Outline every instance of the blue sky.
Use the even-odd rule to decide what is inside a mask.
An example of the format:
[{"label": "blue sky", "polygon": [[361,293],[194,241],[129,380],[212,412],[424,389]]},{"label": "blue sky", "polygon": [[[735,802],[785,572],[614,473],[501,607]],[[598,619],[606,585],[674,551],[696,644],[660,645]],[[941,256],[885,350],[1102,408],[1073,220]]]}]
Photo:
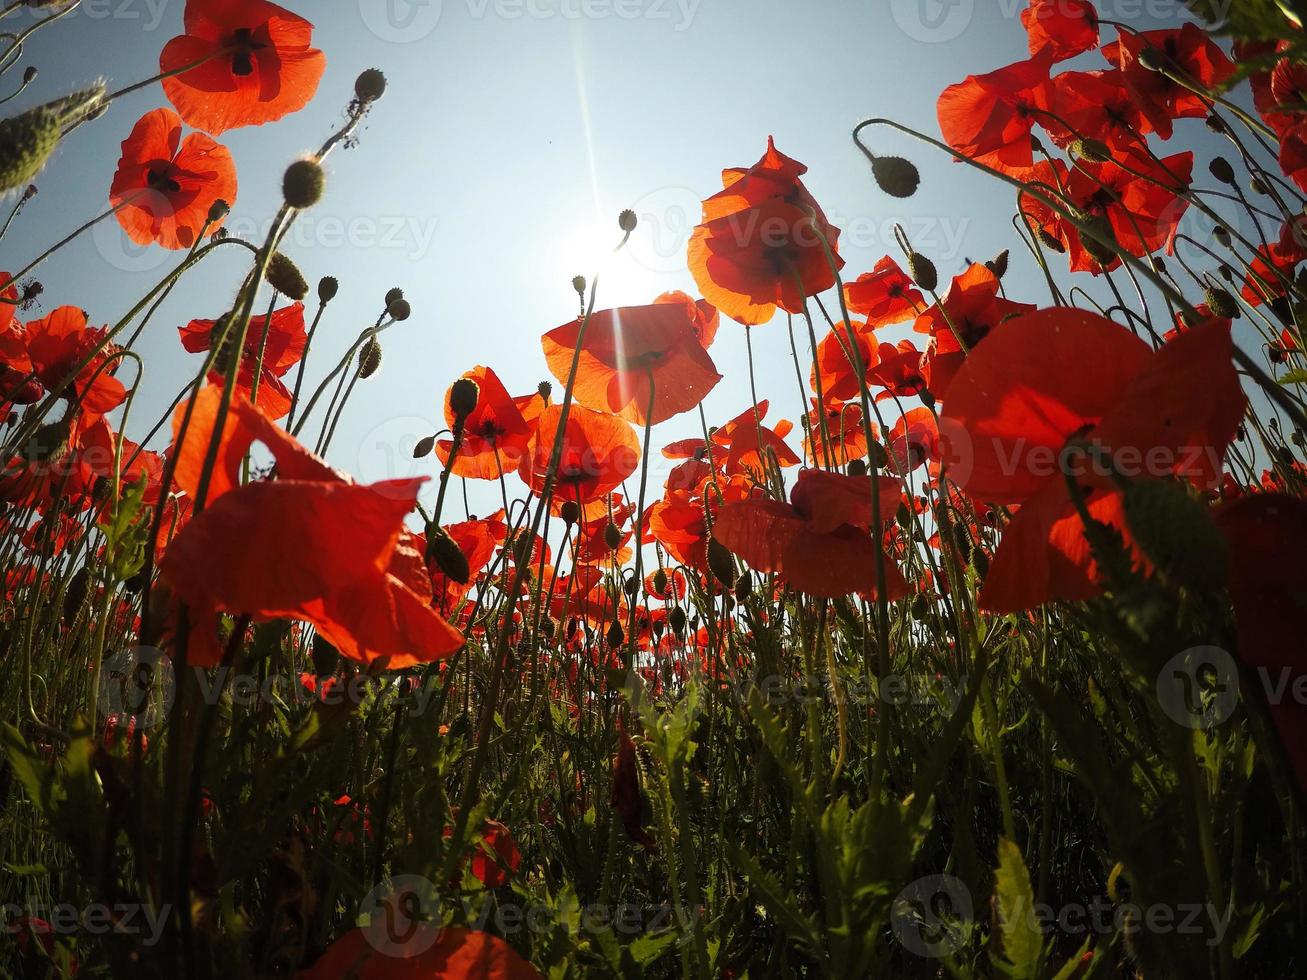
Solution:
[{"label": "blue sky", "polygon": [[[922,190],[908,202],[890,199],[876,188],[848,133],[864,116],[888,115],[937,135],[934,100],[945,85],[1026,56],[1018,0],[431,0],[291,0],[285,5],[314,21],[329,64],[317,98],[306,110],[277,124],[222,135],[236,158],[241,186],[229,225],[258,238],[278,206],[282,167],[335,129],[360,69],[380,67],[391,83],[353,148],[332,157],[325,201],[304,216],[286,249],[310,280],[332,274],[342,282],[312,353],[308,380],[314,383],[377,312],[387,287],[403,287],[414,316],[383,335],[383,370],[359,387],[328,455],[337,465],[367,481],[435,470],[435,461],[412,462],[412,443],[435,429],[439,399],[456,375],[476,364],[492,365],[512,391],[526,393],[548,377],[538,336],[575,315],[574,274],[590,275],[617,234],[616,215],[629,206],[642,217],[630,246],[600,281],[599,307],[647,302],[666,289],[694,290],[683,249],[700,200],[718,188],[721,168],[752,164],[773,134],[780,149],[810,166],[805,182],[838,227],[849,280],[895,249],[890,231],[897,220],[946,277],[1015,243],[1009,190],[903,138],[880,137],[879,150],[909,155],[922,169]],[[152,75],[161,46],[181,29],[183,0],[84,0],[83,7],[32,40],[23,58],[42,72],[17,105],[58,96],[76,84],[105,76],[115,88]],[[166,102],[154,84],[114,104],[105,117],[76,131],[38,181],[42,189],[0,246],[0,267],[12,269],[105,208],[121,141],[141,114]],[[113,322],[159,279],[176,255],[129,245],[111,218],[39,268],[45,310],[68,303],[88,309],[94,323]],[[148,367],[129,434],[140,435],[199,366],[178,344],[177,325],[224,312],[244,272],[243,252],[220,252],[177,288],[138,344]],[[772,398],[772,417],[797,420],[800,409],[783,316],[753,332],[760,396]],[[724,321],[711,353],[725,379],[706,401],[709,423],[722,422],[749,404],[743,327]],[[1116,0],[1099,5],[1105,15],[1141,29],[1179,24],[1180,0]],[[1007,290],[1014,300],[1047,302],[1042,282],[1016,252]],[[698,430],[692,413],[655,428],[654,449]],[[1177,144],[1209,143],[1200,121],[1181,124]],[[472,511],[488,512],[499,493],[489,486],[472,488]],[[664,465],[651,473],[651,494],[661,485]],[[1202,147],[1195,173],[1206,176]],[[1092,53],[1084,66],[1105,65]]]}]

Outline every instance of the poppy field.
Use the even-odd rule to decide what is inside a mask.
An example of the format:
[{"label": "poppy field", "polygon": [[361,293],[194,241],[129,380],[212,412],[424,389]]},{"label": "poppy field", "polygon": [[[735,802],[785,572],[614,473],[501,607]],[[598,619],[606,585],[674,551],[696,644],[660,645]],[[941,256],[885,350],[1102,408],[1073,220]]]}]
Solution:
[{"label": "poppy field", "polygon": [[[1193,1],[1177,26],[1139,31],[1089,0],[1023,0],[1011,22],[1029,57],[939,85],[935,120],[864,118],[846,141],[872,210],[933,193],[914,160],[936,156],[1010,200],[1010,248],[956,271],[899,225],[894,252],[860,268],[808,183],[827,163],[762,131],[750,159],[721,160],[721,188],[699,201],[681,264],[696,287],[613,307],[598,269],[559,284],[575,317],[487,335],[484,364],[454,364],[429,340],[438,429],[415,441],[412,474],[369,482],[341,467],[337,427],[375,399],[386,330],[422,316],[399,287],[383,290],[342,357],[322,354],[343,282],[302,272],[292,229],[330,196],[338,153],[377,154],[388,76],[362,64],[351,91],[330,91],[322,25],[334,12],[261,0],[184,0],[183,32],[142,53],[139,77],[77,84],[25,63],[24,42],[59,31],[83,0],[13,0],[0,10],[0,269],[0,367],[0,977],[619,978],[1291,978],[1307,973],[1307,45],[1297,0]],[[50,257],[104,227],[163,261],[149,289],[89,312],[62,300]],[[77,149],[88,127],[116,127],[122,155],[104,164],[103,214],[61,230],[23,223],[29,202],[61,194],[46,164]],[[294,116],[321,118],[318,147],[293,160],[233,154],[230,136]],[[226,227],[238,193],[272,181],[282,202],[255,237]],[[162,413],[138,407],[164,338],[186,355]],[[522,392],[491,364],[503,336],[528,346],[543,382]],[[760,335],[787,337],[786,385],[761,385],[753,348]],[[224,293],[196,286],[196,269],[214,252],[241,262]],[[611,248],[618,255],[649,233],[635,209],[611,215]],[[725,365],[718,339],[743,335],[748,362]],[[108,111],[125,95],[156,104],[138,117]],[[196,314],[173,324],[159,311],[182,296]],[[704,407],[719,385],[733,392],[732,414]]]}]

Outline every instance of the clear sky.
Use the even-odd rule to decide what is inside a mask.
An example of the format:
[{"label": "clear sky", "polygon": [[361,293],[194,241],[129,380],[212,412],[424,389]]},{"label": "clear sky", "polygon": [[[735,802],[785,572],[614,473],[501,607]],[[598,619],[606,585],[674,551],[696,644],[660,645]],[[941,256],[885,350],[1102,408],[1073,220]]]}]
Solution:
[{"label": "clear sky", "polygon": [[[721,168],[753,164],[772,133],[779,149],[809,165],[806,184],[844,235],[840,244],[849,280],[895,249],[890,229],[897,220],[946,277],[1017,242],[1010,223],[1015,203],[1007,188],[903,138],[879,137],[878,149],[909,155],[922,169],[922,190],[907,202],[880,193],[848,134],[862,117],[887,114],[937,136],[934,101],[945,85],[1027,56],[1017,0],[303,0],[284,4],[317,24],[315,39],[329,63],[317,98],[306,110],[278,123],[223,134],[237,162],[241,185],[228,226],[258,239],[279,205],[282,167],[335,129],[360,69],[380,67],[391,84],[361,133],[359,146],[332,157],[325,201],[304,216],[286,249],[311,281],[332,274],[342,283],[312,352],[308,379],[314,383],[377,313],[387,287],[403,287],[414,316],[383,335],[383,369],[359,387],[328,455],[339,466],[365,480],[436,471],[433,458],[414,465],[409,452],[416,439],[435,430],[443,391],[459,373],[479,363],[493,366],[513,393],[526,393],[547,377],[539,335],[576,315],[571,277],[590,273],[617,235],[616,215],[629,206],[641,217],[629,248],[600,283],[599,307],[643,303],[669,288],[694,292],[683,251],[701,199],[718,189]],[[105,76],[115,88],[154,74],[160,47],[181,30],[183,0],[84,0],[82,8],[32,40],[23,59],[42,75],[15,106],[58,96],[71,86]],[[0,268],[13,268],[104,209],[121,142],[141,114],[167,102],[154,84],[114,104],[105,117],[76,131],[38,181],[42,190],[0,246]],[[135,249],[110,219],[41,267],[44,311],[69,303],[89,310],[93,323],[114,322],[178,259],[160,248]],[[141,435],[200,364],[180,348],[176,327],[194,317],[213,318],[225,311],[246,267],[244,251],[219,252],[175,290],[138,344],[148,368],[129,434]],[[760,396],[772,398],[772,420],[801,412],[783,315],[754,331]],[[710,425],[737,414],[749,405],[743,327],[725,320],[711,353],[725,379],[705,402]],[[1180,24],[1180,0],[1107,0],[1101,13],[1140,29]],[[1015,253],[1007,291],[1014,300],[1048,302],[1031,263]],[[699,429],[692,413],[655,428],[654,449]],[[1207,141],[1201,120],[1179,125],[1177,144]],[[499,494],[486,487],[474,490],[472,511],[486,513]],[[651,495],[660,488],[665,466],[652,470]],[[1195,172],[1205,179],[1207,155],[1200,152]],[[1106,67],[1092,53],[1082,67]]]}]

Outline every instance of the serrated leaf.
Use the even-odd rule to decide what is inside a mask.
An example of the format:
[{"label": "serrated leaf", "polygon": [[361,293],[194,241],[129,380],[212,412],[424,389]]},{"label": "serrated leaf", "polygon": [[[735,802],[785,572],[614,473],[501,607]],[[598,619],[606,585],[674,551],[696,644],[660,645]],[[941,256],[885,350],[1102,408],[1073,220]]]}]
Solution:
[{"label": "serrated leaf", "polygon": [[995,871],[995,902],[1001,948],[995,957],[1007,974],[1019,980],[1036,980],[1040,975],[1043,956],[1043,934],[1035,914],[1033,889],[1028,871],[1018,845],[1006,838],[1000,838],[998,845],[998,866]]}]

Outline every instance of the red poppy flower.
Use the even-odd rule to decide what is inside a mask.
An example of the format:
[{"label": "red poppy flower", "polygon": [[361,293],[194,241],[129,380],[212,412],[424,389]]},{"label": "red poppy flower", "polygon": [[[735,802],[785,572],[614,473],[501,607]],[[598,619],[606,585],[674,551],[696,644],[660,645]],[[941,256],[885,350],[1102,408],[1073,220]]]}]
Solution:
[{"label": "red poppy flower", "polygon": [[184,16],[186,33],[167,42],[160,56],[160,71],[174,74],[161,80],[166,96],[187,124],[215,135],[237,127],[270,123],[304,107],[315,94],[326,64],[323,53],[311,47],[313,24],[267,0],[187,0]]},{"label": "red poppy flower", "polygon": [[880,345],[877,358],[878,362],[869,375],[869,382],[874,386],[880,386],[887,389],[876,396],[877,402],[892,397],[909,397],[917,395],[927,386],[922,369],[922,355],[910,340],[903,340],[897,345],[885,343]]},{"label": "red poppy flower", "polygon": [[1049,59],[1039,58],[1014,64],[984,75],[974,75],[946,89],[937,102],[937,113],[944,140],[959,154],[1003,172],[1022,176],[1034,163],[1031,138],[1034,124],[1042,121],[1041,113],[1050,109]]},{"label": "red poppy flower", "polygon": [[770,136],[766,153],[751,169],[724,171],[722,191],[704,201],[703,222],[694,229],[689,243],[688,264],[703,296],[719,310],[746,326],[770,321],[777,307],[792,313],[802,313],[805,297],[819,293],[835,284],[835,273],[827,259],[823,239],[835,254],[837,268],[843,265],[836,248],[840,231],[828,223],[823,212],[799,179],[808,168],[776,150]]},{"label": "red poppy flower", "polygon": [[1169,69],[1188,78],[1201,87],[1214,90],[1234,76],[1236,68],[1222,50],[1195,24],[1189,23],[1180,28],[1135,33],[1121,32],[1117,41],[1104,46],[1101,51],[1108,61],[1122,70],[1124,84],[1163,139],[1169,139],[1173,132],[1173,119],[1188,117],[1205,118],[1209,110],[1204,99],[1160,72],[1145,67],[1138,58],[1146,47],[1158,52]]},{"label": "red poppy flower", "polygon": [[647,510],[644,521],[648,538],[661,544],[678,563],[705,573],[708,569],[706,554],[708,537],[705,503],[710,513],[716,514],[723,504],[746,499],[750,491],[750,482],[743,476],[720,478],[716,485],[722,496],[719,502],[716,490],[707,488],[711,478],[706,475],[698,485],[683,489],[668,488],[662,500],[656,502]]},{"label": "red poppy flower", "polygon": [[[810,595],[831,598],[855,593],[875,595],[877,548],[868,532],[873,523],[870,480],[812,469],[801,471],[788,503],[758,497],[723,507],[714,523],[713,537],[756,570],[781,574],[793,588]],[[880,476],[880,519],[887,523],[894,515],[902,498],[898,479]],[[897,567],[882,557],[889,599],[898,599],[909,593],[908,587]]]},{"label": "red poppy flower", "polygon": [[695,300],[686,293],[673,290],[660,294],[653,302],[657,304],[663,303],[680,305],[684,308],[700,344],[705,350],[712,345],[718,330],[721,315],[712,304],[703,299]]},{"label": "red poppy flower", "polygon": [[[586,326],[573,392],[576,401],[587,408],[609,412],[640,424],[655,424],[696,407],[721,378],[695,331],[695,322],[684,303],[672,302],[594,312]],[[581,332],[581,318],[546,333],[541,340],[547,362],[555,376],[566,385]]]},{"label": "red poppy flower", "polygon": [[966,357],[966,352],[974,347],[1005,319],[1034,310],[1035,306],[1010,301],[999,295],[1000,283],[992,271],[982,264],[976,263],[960,276],[954,278],[947,293],[914,322],[914,331],[932,334],[932,342],[924,360],[924,372],[927,376],[931,393],[938,399],[944,399],[954,376]]},{"label": "red poppy flower", "polygon": [[1154,478],[1177,475],[1209,488],[1218,484],[1225,450],[1234,437],[1246,402],[1233,366],[1231,332],[1221,323],[1204,324],[1184,333],[1155,352],[1129,330],[1098,315],[1073,309],[1039,311],[1007,322],[973,350],[953,381],[940,423],[943,460],[954,479],[974,500],[994,504],[1020,505],[995,554],[980,597],[982,608],[1001,613],[1026,609],[1054,599],[1083,599],[1099,593],[1092,557],[1063,475],[1063,463],[1071,466],[1093,517],[1122,529],[1121,496],[1113,477]]},{"label": "red poppy flower", "polygon": [[820,375],[822,393],[826,400],[840,402],[857,399],[860,394],[859,373],[849,359],[846,349],[851,333],[864,369],[870,369],[877,364],[878,348],[865,323],[856,321],[851,324],[841,322],[825,334],[818,343],[816,361],[809,373],[809,383],[813,393],[817,391],[818,371]]},{"label": "red poppy flower", "polygon": [[[1213,517],[1226,538],[1229,560],[1229,586],[1238,632],[1238,658],[1247,666],[1268,672],[1277,685],[1283,677],[1288,691],[1304,672],[1301,639],[1307,620],[1307,568],[1301,560],[1301,544],[1307,540],[1307,502],[1281,494],[1252,494],[1218,507]],[[1291,697],[1267,704],[1301,788],[1307,789],[1307,708]]]},{"label": "red poppy flower", "polygon": [[[477,577],[488,565],[496,550],[505,541],[507,528],[503,520],[491,518],[479,520],[473,519],[447,526],[444,529],[459,547],[468,563],[469,573],[467,582],[456,582],[437,568],[431,569],[431,585],[436,607],[445,612],[450,611],[462,601],[471,590]],[[421,542],[424,555],[426,543],[425,537]]]},{"label": "red poppy flower", "polygon": [[845,284],[844,289],[846,305],[850,312],[865,317],[866,326],[873,329],[901,322],[912,317],[919,312],[923,303],[922,295],[907,275],[892,257],[886,255],[877,263],[872,272],[860,275],[854,282]]},{"label": "red poppy flower", "polygon": [[1093,4],[1087,0],[1031,0],[1029,8],[1021,12],[1021,19],[1028,35],[1030,53],[1034,58],[1045,57],[1053,61],[1062,61],[1098,47],[1100,31],[1099,17]]},{"label": "red poppy flower", "polygon": [[[622,419],[573,405],[568,413],[554,494],[555,508],[569,499],[581,504],[603,497],[619,486],[638,467],[640,456],[639,442],[632,428]],[[519,467],[519,475],[535,493],[541,493],[562,414],[561,406],[550,406],[542,411],[537,430]]]},{"label": "red poppy flower", "polygon": [[[184,443],[175,443],[185,406],[179,407],[174,424],[175,479],[181,489],[194,493],[211,439],[218,438],[217,464],[213,470],[207,506],[176,535],[159,565],[165,584],[191,608],[190,660],[194,664],[213,667],[220,659],[217,628],[218,613],[247,614],[258,620],[284,618],[308,621],[348,659],[400,668],[446,657],[462,645],[462,635],[430,608],[430,581],[412,536],[404,527],[404,519],[413,509],[422,480],[393,480],[366,486],[353,484],[301,446],[244,398],[235,397],[220,437],[214,434],[221,391],[212,385],[198,393]],[[265,444],[276,461],[276,480],[240,485],[240,465],[255,440]]]},{"label": "red poppy flower", "polygon": [[[106,333],[105,328],[87,328],[87,313],[74,307],[64,305],[43,318],[27,323],[24,332],[28,360],[37,380],[47,388],[55,387],[94,350],[103,344]],[[82,412],[97,416],[111,411],[126,399],[126,390],[122,383],[111,374],[112,368],[100,369],[116,351],[116,347],[108,346],[100,350],[81,370],[70,388]]]},{"label": "red poppy flower", "polygon": [[[246,396],[252,391],[256,365],[261,347],[264,352],[257,396],[259,409],[272,418],[281,418],[289,412],[292,394],[281,380],[302,357],[307,343],[303,303],[297,302],[273,312],[271,316],[253,316],[247,328],[237,381],[237,390]],[[196,320],[178,329],[184,349],[193,354],[212,349],[214,328],[224,321]],[[207,379],[214,384],[222,384],[223,366],[221,356]]]},{"label": "red poppy flower", "polygon": [[[499,821],[488,819],[482,824],[481,839],[473,853],[471,862],[472,874],[488,888],[497,888],[507,883],[512,875],[520,868],[522,857],[509,829]],[[452,838],[453,827],[445,827],[444,838]]]},{"label": "red poppy flower", "polygon": [[1154,131],[1152,123],[1125,86],[1121,69],[1088,72],[1066,71],[1052,78],[1052,108],[1057,120],[1049,116],[1041,119],[1056,145],[1066,148],[1077,139],[1096,139],[1115,149],[1125,152],[1137,152],[1143,144],[1143,137]]},{"label": "red poppy flower", "polygon": [[[488,367],[478,366],[461,376],[477,383],[479,392],[476,406],[465,421],[463,442],[452,468],[453,474],[467,478],[493,480],[518,468],[534,430],[534,425],[527,422],[513,397],[509,395],[496,373]],[[436,445],[437,455],[442,464],[447,464],[453,448],[453,439],[440,439]],[[455,414],[450,404],[450,392],[446,393],[444,409],[446,426],[453,429]],[[532,396],[542,406],[539,397]]]},{"label": "red poppy flower", "polygon": [[[110,201],[118,221],[132,241],[139,244],[157,243],[172,250],[193,246],[205,225],[210,209],[217,200],[234,203],[237,191],[236,168],[228,150],[203,133],[191,133],[183,142],[181,120],[171,109],[161,108],[143,115],[122,145],[122,154],[110,190]],[[222,222],[214,222],[211,231]]]},{"label": "red poppy flower", "polygon": [[623,731],[620,735],[618,751],[613,761],[610,797],[610,804],[616,812],[629,838],[648,851],[657,852],[657,845],[646,828],[652,821],[652,808],[647,797],[641,788],[640,771],[635,744]]},{"label": "red poppy flower", "polygon": [[[377,910],[368,926],[351,930],[335,941],[311,967],[299,973],[300,980],[337,980],[347,976],[353,980],[466,980],[474,977],[480,980],[541,980],[540,974],[505,941],[485,932],[453,927],[442,928],[406,919],[401,895],[388,898],[385,910]],[[397,931],[408,941],[400,942],[395,938]]]},{"label": "red poppy flower", "polygon": [[0,501],[44,511],[57,505],[65,509],[84,509],[92,503],[99,479],[111,476],[114,468],[116,436],[102,416],[82,412],[65,419],[66,430],[41,459],[30,459],[25,456],[13,456],[0,469]]},{"label": "red poppy flower", "polygon": [[908,411],[896,421],[889,434],[887,446],[894,471],[904,475],[925,463],[937,463],[939,459],[939,430],[934,414],[925,407]]},{"label": "red poppy flower", "polygon": [[1292,180],[1302,190],[1307,191],[1307,123],[1303,123],[1295,128],[1287,131],[1282,135],[1278,161],[1284,174]]},{"label": "red poppy flower", "polygon": [[[629,523],[637,508],[633,505],[624,503],[620,494],[613,494],[607,513],[596,518],[583,520],[573,551],[574,564],[615,564],[619,566],[629,560],[632,555],[630,544],[634,535],[634,527]],[[618,545],[616,549],[611,548],[607,539],[607,529],[610,523],[618,529]]]},{"label": "red poppy flower", "polygon": [[[831,462],[838,465],[846,465],[850,460],[866,458],[869,449],[860,402],[841,403],[828,401],[824,412],[826,433],[829,437],[829,457]],[[822,410],[814,398],[808,417],[808,435],[805,439],[805,456],[816,464],[826,461],[828,447],[821,430]],[[873,421],[870,426],[874,438],[878,433],[878,426]]]},{"label": "red poppy flower", "polygon": [[769,407],[768,399],[758,402],[756,409],[749,408],[713,432],[711,437],[714,444],[728,449],[724,467],[729,474],[762,473],[764,468],[763,458],[770,451],[783,469],[798,464],[802,461],[784,441],[793,429],[793,424],[787,420],[781,420],[773,427],[761,425],[761,420],[765,418]]}]

